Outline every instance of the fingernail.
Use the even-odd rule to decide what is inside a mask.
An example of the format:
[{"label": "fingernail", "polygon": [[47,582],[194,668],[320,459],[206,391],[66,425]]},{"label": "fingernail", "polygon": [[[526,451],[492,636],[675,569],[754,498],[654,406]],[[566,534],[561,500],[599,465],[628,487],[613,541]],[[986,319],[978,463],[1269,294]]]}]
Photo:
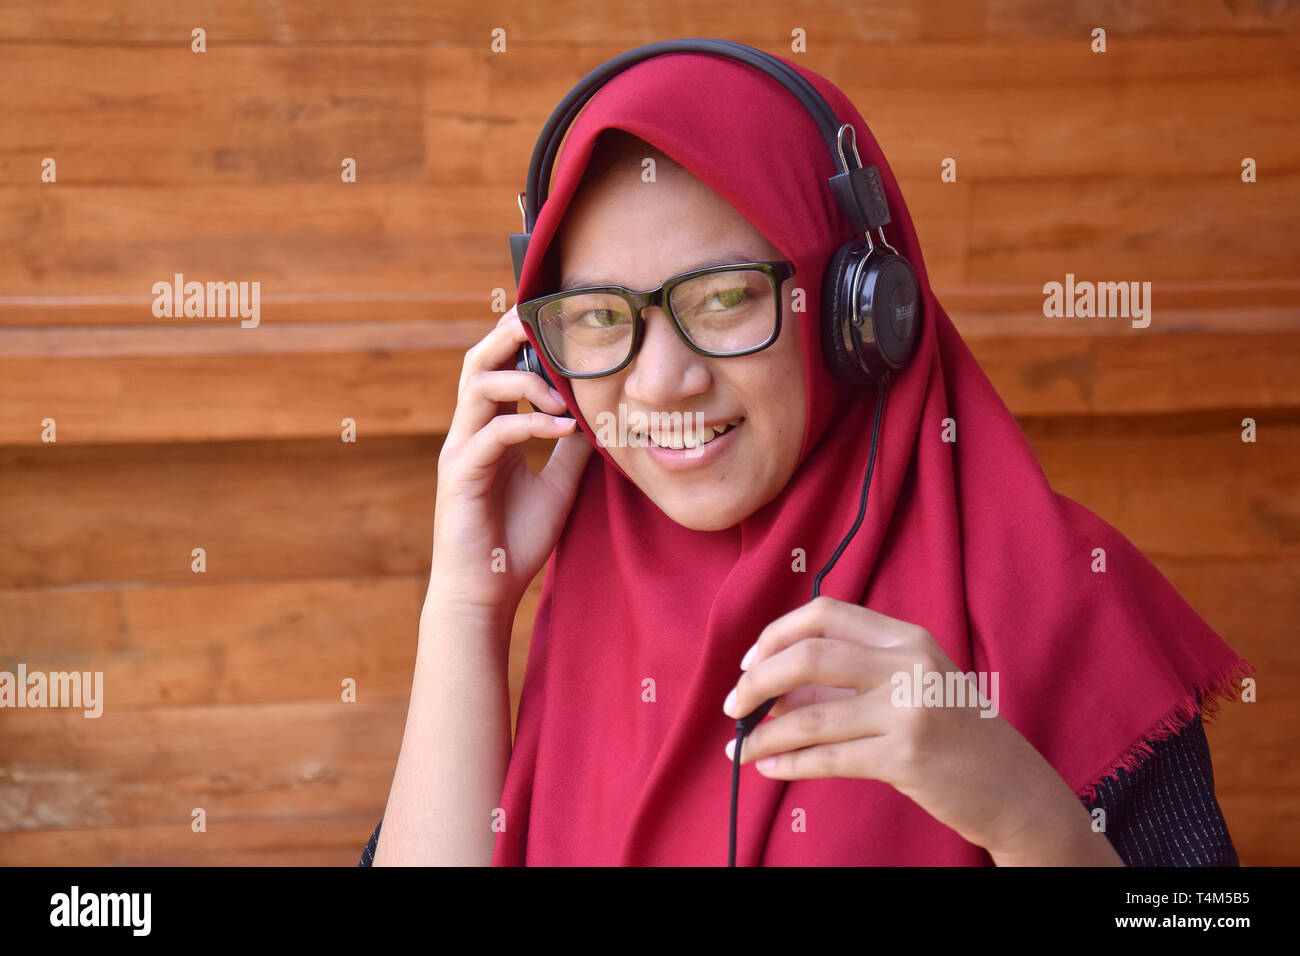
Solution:
[{"label": "fingernail", "polygon": [[563,397],[557,390],[553,388],[549,388],[550,393],[558,402],[564,403]]},{"label": "fingernail", "polygon": [[725,750],[728,760],[734,760],[734,754],[736,742],[733,738],[726,744]]},{"label": "fingernail", "polygon": [[748,649],[740,664],[740,669],[747,670],[752,663],[757,651],[757,641],[756,643]]},{"label": "fingernail", "polygon": [[738,694],[736,688],[733,688],[726,699],[723,706],[724,713],[729,716],[733,716],[732,711],[736,703]]}]

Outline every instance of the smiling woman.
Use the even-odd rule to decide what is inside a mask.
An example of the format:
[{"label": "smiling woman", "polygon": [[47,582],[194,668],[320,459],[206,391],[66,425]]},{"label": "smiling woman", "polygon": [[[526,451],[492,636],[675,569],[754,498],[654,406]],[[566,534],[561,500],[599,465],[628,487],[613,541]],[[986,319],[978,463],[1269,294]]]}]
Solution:
[{"label": "smiling woman", "polygon": [[[1021,431],[976,364],[928,284],[919,241],[885,158],[851,103],[825,79],[780,57],[824,97],[878,178],[891,218],[887,246],[915,267],[916,294],[889,301],[889,320],[917,330],[914,358],[871,383],[850,384],[835,361],[842,248],[860,232],[826,183],[837,173],[818,122],[784,84],[752,65],[709,54],[672,52],[637,63],[608,80],[573,123],[521,267],[518,305],[466,357],[455,415],[439,460],[433,561],[405,735],[386,815],[362,863],[718,864],[728,859],[727,818],[735,781],[742,786],[738,861],[746,865],[1235,863],[1215,795],[1200,718],[1247,668],[1118,530],[1050,488]],[[525,586],[547,565],[512,747],[504,664],[511,622]],[[591,422],[631,412],[703,421],[682,448],[603,442]],[[916,673],[997,693],[992,707],[909,705],[893,677]],[[559,438],[541,474],[529,473],[520,446],[531,437]],[[523,342],[538,350],[556,387],[511,365]],[[776,701],[731,765],[737,721]],[[959,422],[961,445],[944,438],[947,422]],[[546,412],[509,414],[524,398]]]},{"label": "smiling woman", "polygon": [[[793,315],[797,276],[790,277],[779,291],[780,304],[770,295],[763,300],[763,328],[754,332],[755,345],[767,340],[779,324],[780,334],[770,346],[747,355],[718,358],[699,355],[686,344],[662,307],[648,307],[643,314],[644,331],[635,360],[617,374],[571,382],[583,418],[593,422],[601,412],[700,415],[706,427],[722,429],[701,456],[653,445],[643,448],[617,443],[607,449],[616,464],[663,513],[684,527],[706,532],[730,528],[774,499],[786,485],[797,463],[805,425],[805,388],[799,322],[778,320]],[[620,130],[606,130],[598,140],[597,154],[604,161],[589,166],[579,191],[569,206],[557,239],[559,274],[604,277],[600,284],[580,279],[581,285],[619,285],[635,290],[650,289],[681,273],[723,265],[786,259],[785,255],[718,194],[662,152]],[[647,159],[654,161],[654,180],[646,181],[642,175]]]}]

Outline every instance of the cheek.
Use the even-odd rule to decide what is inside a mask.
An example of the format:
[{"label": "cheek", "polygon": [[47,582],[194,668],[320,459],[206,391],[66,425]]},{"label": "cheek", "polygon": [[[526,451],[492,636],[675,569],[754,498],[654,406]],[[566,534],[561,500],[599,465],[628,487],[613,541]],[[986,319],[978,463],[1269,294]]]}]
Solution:
[{"label": "cheek", "polygon": [[803,396],[800,390],[792,390],[784,394],[772,389],[770,384],[760,390],[764,400],[761,406],[751,405],[751,417],[762,424],[752,432],[751,453],[757,460],[756,469],[768,473],[776,473],[791,468],[799,450],[804,414]]},{"label": "cheek", "polygon": [[608,388],[603,388],[588,380],[571,380],[570,384],[578,407],[575,411],[580,411],[585,419],[594,427],[601,412],[608,411],[616,412],[616,393],[612,393]]},{"label": "cheek", "polygon": [[775,415],[780,431],[774,447],[781,449],[773,456],[779,460],[779,466],[792,471],[802,443],[805,424],[807,399],[801,353],[794,349],[782,372],[782,380],[790,384],[783,390]]}]

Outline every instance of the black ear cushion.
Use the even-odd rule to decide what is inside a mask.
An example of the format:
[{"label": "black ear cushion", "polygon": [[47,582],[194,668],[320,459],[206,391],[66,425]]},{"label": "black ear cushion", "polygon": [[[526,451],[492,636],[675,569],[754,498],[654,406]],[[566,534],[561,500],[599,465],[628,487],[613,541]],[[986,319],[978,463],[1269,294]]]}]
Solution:
[{"label": "black ear cushion", "polygon": [[861,387],[869,382],[856,353],[857,334],[851,327],[851,284],[854,272],[865,248],[852,242],[836,250],[829,261],[823,276],[821,311],[822,347],[825,363],[837,380],[851,387]]},{"label": "black ear cushion", "polygon": [[532,372],[540,376],[549,387],[554,388],[554,384],[542,363],[538,354],[529,343],[524,342],[516,352],[516,370]]}]

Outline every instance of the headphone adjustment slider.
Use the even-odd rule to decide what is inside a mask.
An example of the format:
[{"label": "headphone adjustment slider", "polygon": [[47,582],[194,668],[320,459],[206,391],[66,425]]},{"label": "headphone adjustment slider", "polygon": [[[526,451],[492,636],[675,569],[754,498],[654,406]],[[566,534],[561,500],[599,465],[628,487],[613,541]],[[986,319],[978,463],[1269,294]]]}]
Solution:
[{"label": "headphone adjustment slider", "polygon": [[887,224],[892,220],[878,168],[871,166],[857,168],[828,178],[828,183],[837,200],[848,216],[856,231],[867,233]]}]

